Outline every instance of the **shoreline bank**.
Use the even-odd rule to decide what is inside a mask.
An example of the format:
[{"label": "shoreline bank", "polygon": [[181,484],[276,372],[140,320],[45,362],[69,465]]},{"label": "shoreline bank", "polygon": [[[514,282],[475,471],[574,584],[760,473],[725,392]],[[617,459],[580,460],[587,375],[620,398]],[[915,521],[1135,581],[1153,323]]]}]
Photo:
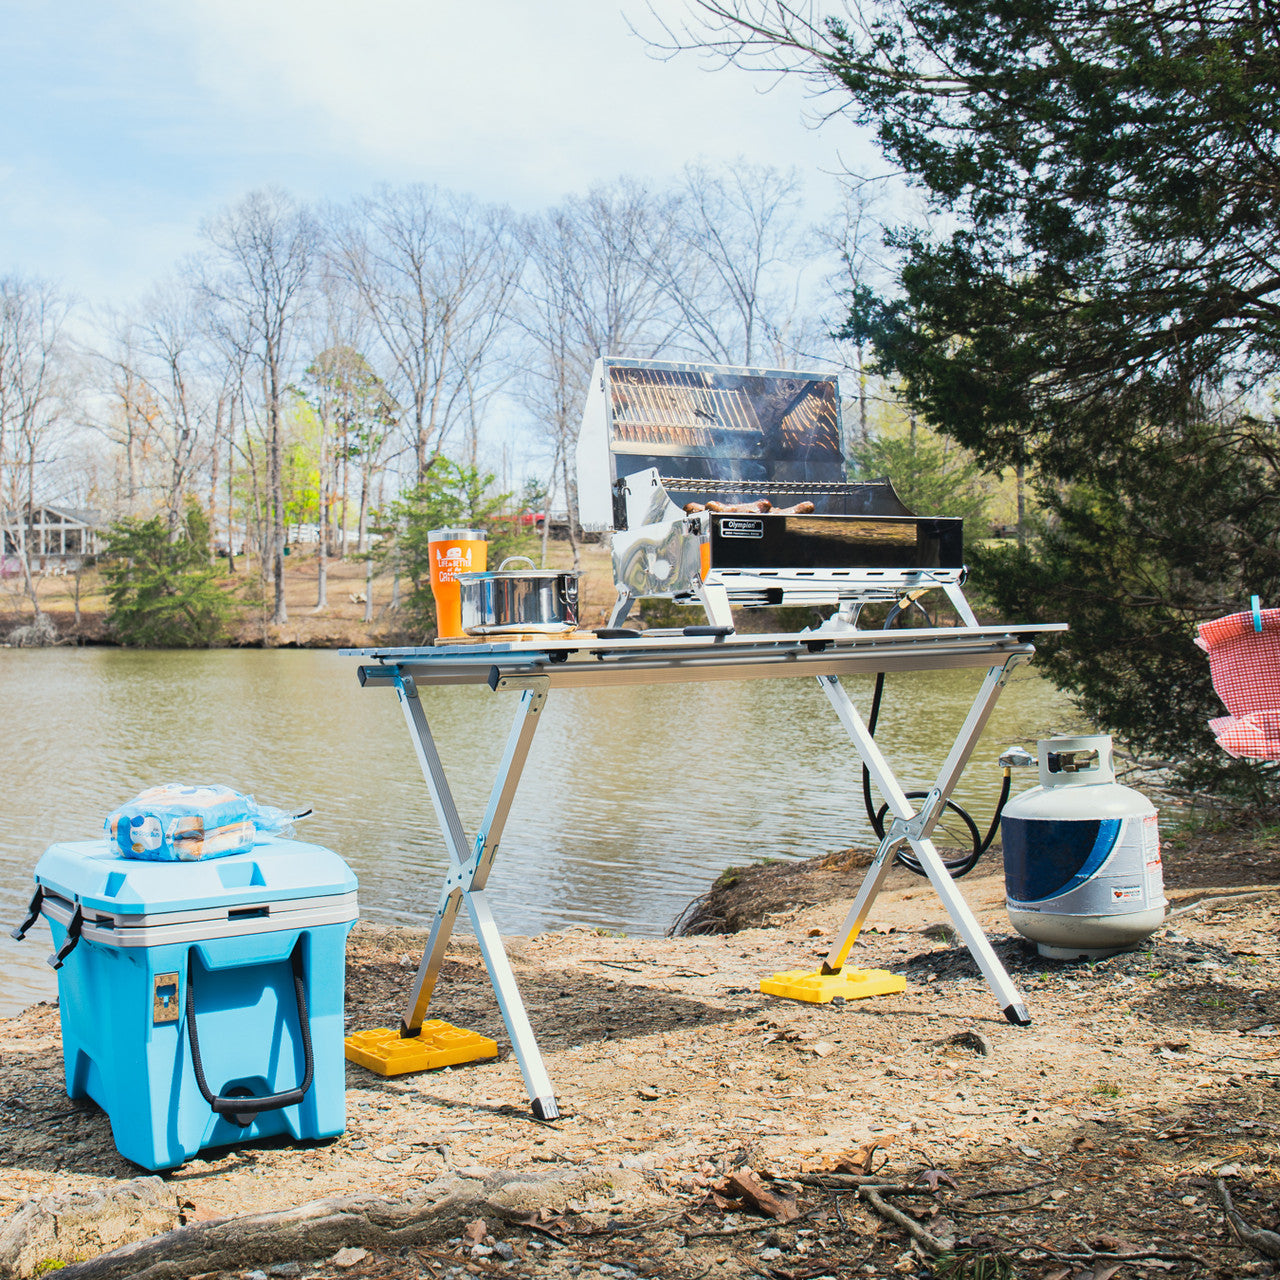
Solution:
[{"label": "shoreline bank", "polygon": [[[245,1275],[359,1276],[616,1274],[673,1277],[935,1275],[927,1251],[858,1192],[858,1168],[888,1188],[880,1199],[952,1249],[1015,1259],[1018,1276],[1049,1276],[1067,1260],[1130,1257],[1123,1275],[1266,1275],[1271,1264],[1233,1240],[1213,1188],[1221,1175],[1245,1221],[1274,1230],[1280,1136],[1276,1105],[1280,898],[1252,883],[1227,883],[1227,850],[1171,849],[1168,871],[1176,909],[1211,900],[1170,920],[1146,950],[1078,966],[1042,960],[1007,928],[998,873],[965,880],[965,894],[1027,998],[1032,1027],[1007,1025],[965,951],[946,941],[943,912],[926,883],[897,871],[852,959],[905,973],[907,991],[835,1008],[761,997],[757,982],[774,970],[816,966],[849,903],[834,898],[788,912],[771,927],[712,937],[632,940],[580,927],[509,942],[512,962],[562,1105],[559,1122],[534,1121],[474,942],[452,943],[431,1013],[499,1040],[498,1060],[386,1080],[347,1064],[348,1130],[332,1144],[265,1143],[206,1153],[160,1178],[158,1198],[187,1230],[321,1201],[346,1224],[344,1238],[316,1231],[324,1256],[308,1253],[279,1220],[241,1238],[240,1253],[204,1253],[207,1279]],[[41,1004],[6,1022],[0,1063],[1,1251],[43,1198],[118,1189],[141,1173],[115,1154],[106,1117],[92,1104],[65,1099],[55,1006]],[[426,937],[422,931],[359,925],[348,945],[348,1030],[393,1025]],[[137,1238],[182,1243],[116,1206],[71,1241],[45,1237],[46,1259],[91,1256]],[[67,1267],[67,1277],[193,1274],[190,1259],[113,1272],[104,1258]],[[360,1209],[332,1209],[355,1186],[365,1195]],[[1268,845],[1251,865],[1269,869],[1277,855]]]}]

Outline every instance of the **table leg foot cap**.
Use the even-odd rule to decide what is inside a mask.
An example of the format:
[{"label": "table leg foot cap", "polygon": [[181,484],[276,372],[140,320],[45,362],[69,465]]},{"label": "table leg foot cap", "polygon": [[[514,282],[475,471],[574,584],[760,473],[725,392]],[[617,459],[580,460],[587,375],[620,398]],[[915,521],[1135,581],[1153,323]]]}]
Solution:
[{"label": "table leg foot cap", "polygon": [[838,997],[846,1000],[898,993],[906,989],[906,978],[880,969],[845,968],[835,973],[824,973],[821,969],[811,972],[798,970],[779,972],[760,982],[760,989],[762,993],[813,1003],[829,1003]]},{"label": "table leg foot cap", "polygon": [[532,1110],[536,1119],[543,1121],[558,1119],[560,1115],[556,1101],[552,1095],[544,1097],[537,1097],[532,1099]]},{"label": "table leg foot cap", "polygon": [[1005,1007],[1002,1011],[1006,1019],[1012,1024],[1018,1026],[1027,1026],[1031,1025],[1032,1020],[1025,1006],[1020,1003],[1015,1003]]},{"label": "table leg foot cap", "polygon": [[414,1038],[403,1038],[400,1030],[376,1029],[353,1033],[344,1039],[346,1059],[383,1076],[390,1076],[463,1064],[497,1056],[498,1049],[495,1041],[473,1032],[458,1028],[440,1020],[425,1021]]}]

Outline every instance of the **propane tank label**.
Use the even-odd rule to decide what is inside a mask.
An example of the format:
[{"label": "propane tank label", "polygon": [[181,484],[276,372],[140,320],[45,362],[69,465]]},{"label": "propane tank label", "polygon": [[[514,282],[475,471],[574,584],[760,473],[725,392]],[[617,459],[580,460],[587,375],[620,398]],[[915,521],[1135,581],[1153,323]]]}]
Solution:
[{"label": "propane tank label", "polygon": [[1159,842],[1158,815],[1153,813],[1143,818],[1142,835],[1145,862],[1146,868],[1161,867],[1161,856]]},{"label": "propane tank label", "polygon": [[1154,814],[1105,819],[1003,819],[1007,899],[1020,910],[1083,915],[1122,914],[1163,902],[1163,893],[1157,819]]}]

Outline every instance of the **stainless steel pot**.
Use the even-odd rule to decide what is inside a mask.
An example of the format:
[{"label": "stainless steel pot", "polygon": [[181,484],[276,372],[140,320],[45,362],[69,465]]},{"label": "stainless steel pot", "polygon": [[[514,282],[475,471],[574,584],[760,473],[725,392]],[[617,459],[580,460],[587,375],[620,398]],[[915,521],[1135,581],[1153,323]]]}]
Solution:
[{"label": "stainless steel pot", "polygon": [[[461,623],[464,632],[471,635],[485,635],[511,633],[558,634],[574,630],[578,623],[578,573],[538,570],[527,557],[517,556],[503,560],[496,571],[461,574],[457,577],[460,593]],[[508,570],[506,566],[521,560],[529,566],[529,570]]]}]

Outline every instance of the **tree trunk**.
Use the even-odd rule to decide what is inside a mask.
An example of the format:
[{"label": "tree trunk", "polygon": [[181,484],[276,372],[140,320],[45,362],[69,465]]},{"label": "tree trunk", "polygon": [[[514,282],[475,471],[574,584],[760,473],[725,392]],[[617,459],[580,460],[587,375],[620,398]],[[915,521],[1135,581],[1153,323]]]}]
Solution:
[{"label": "tree trunk", "polygon": [[361,487],[357,529],[357,555],[363,554],[366,550],[370,479],[368,472],[362,469],[361,478]]},{"label": "tree trunk", "polygon": [[349,553],[348,512],[349,488],[349,444],[346,440],[344,432],[344,443],[341,455],[341,497],[339,523],[340,535],[340,556],[345,560]]},{"label": "tree trunk", "polygon": [[566,498],[568,535],[572,551],[573,563],[573,571],[581,572],[581,550],[580,546],[576,479],[571,475],[567,448],[562,455],[562,474]]},{"label": "tree trunk", "polygon": [[395,1202],[367,1193],[314,1201],[292,1209],[188,1225],[60,1269],[68,1280],[170,1280],[205,1272],[261,1267],[271,1262],[323,1257],[347,1246],[399,1247],[423,1244],[460,1230],[465,1218],[481,1211],[495,1212],[470,1188],[457,1190],[436,1202],[424,1196]]},{"label": "tree trunk", "polygon": [[227,496],[227,556],[228,572],[232,574],[236,572],[234,545],[233,488],[233,481],[234,469],[233,463],[234,437],[234,421],[230,427],[228,439]]},{"label": "tree trunk", "polygon": [[319,479],[318,490],[319,520],[317,554],[318,570],[317,610],[327,608],[327,569],[329,526],[328,480],[329,471],[328,452],[328,441],[326,423],[321,419]]},{"label": "tree trunk", "polygon": [[29,455],[26,465],[27,492],[26,497],[26,515],[19,522],[19,559],[21,564],[25,589],[33,607],[35,618],[39,619],[42,613],[38,600],[34,577],[31,564],[31,550],[28,536],[30,532],[34,511],[34,482],[35,460],[33,455]]},{"label": "tree trunk", "polygon": [[864,349],[861,343],[856,346],[856,354],[858,377],[859,434],[861,443],[865,445],[868,441],[868,408],[867,381],[864,363]]},{"label": "tree trunk", "polygon": [[1017,517],[1017,542],[1020,547],[1026,547],[1025,508],[1025,466],[1019,462],[1015,470],[1016,483]]},{"label": "tree trunk", "polygon": [[285,597],[284,562],[285,539],[280,394],[278,369],[273,362],[268,365],[269,477],[270,496],[272,573],[274,581],[274,604],[272,623],[277,626],[284,625],[288,619]]}]

